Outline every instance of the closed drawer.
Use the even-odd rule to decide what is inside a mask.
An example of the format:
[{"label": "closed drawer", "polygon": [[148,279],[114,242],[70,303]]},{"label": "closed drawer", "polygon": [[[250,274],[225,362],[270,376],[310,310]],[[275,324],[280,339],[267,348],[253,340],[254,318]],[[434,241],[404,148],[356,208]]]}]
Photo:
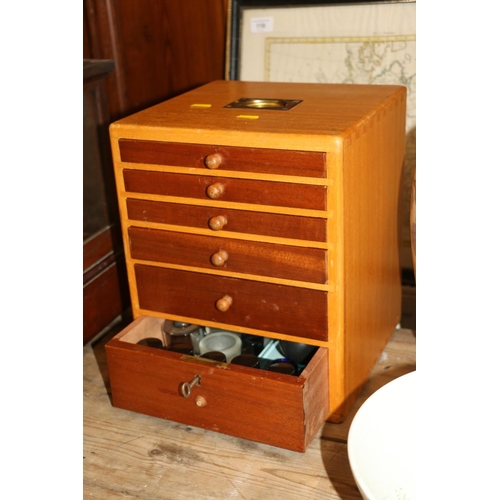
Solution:
[{"label": "closed drawer", "polygon": [[129,237],[131,257],[135,259],[214,269],[222,269],[226,271],[318,283],[327,283],[326,250],[293,246],[207,236],[137,227],[129,227]]},{"label": "closed drawer", "polygon": [[[271,173],[287,175],[326,178],[325,153],[321,152],[279,150],[269,149],[175,143],[121,139],[119,143],[121,162],[138,163],[174,166],[182,166],[192,168],[210,168],[222,171],[226,170],[263,173]],[[206,161],[215,154],[220,163],[216,166]]]},{"label": "closed drawer", "polygon": [[[114,406],[133,411],[296,451],[304,452],[326,418],[328,411],[328,357],[326,348],[320,348],[299,377],[283,375],[256,369],[222,363],[217,363],[135,344],[139,340],[146,337],[160,337],[161,319],[145,316],[141,316],[106,344],[106,355]],[[180,388],[184,382],[190,382],[197,374],[200,378],[200,385],[194,385],[188,398],[182,397]]]},{"label": "closed drawer", "polygon": [[214,218],[221,216],[225,218],[227,222],[224,226],[223,231],[288,238],[321,242],[326,242],[326,228],[327,220],[321,218],[296,216],[280,214],[275,214],[223,208],[159,202],[147,200],[134,199],[130,198],[126,200],[128,219],[133,220],[207,229]]},{"label": "closed drawer", "polygon": [[162,313],[193,318],[201,324],[207,321],[290,335],[322,341],[328,340],[327,323],[327,292],[291,286],[218,276],[214,275],[136,264],[135,268],[139,305],[142,310],[155,311]]},{"label": "closed drawer", "polygon": [[128,192],[203,199],[210,199],[223,201],[296,208],[326,210],[326,186],[309,185],[246,179],[234,179],[209,176],[191,175],[152,171],[123,169],[125,188]]}]

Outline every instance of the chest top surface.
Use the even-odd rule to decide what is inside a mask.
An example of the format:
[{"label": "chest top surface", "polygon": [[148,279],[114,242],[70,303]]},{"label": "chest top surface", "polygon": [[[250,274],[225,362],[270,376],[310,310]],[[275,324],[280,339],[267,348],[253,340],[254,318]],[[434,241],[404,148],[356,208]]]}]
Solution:
[{"label": "chest top surface", "polygon": [[[118,121],[111,126],[125,135],[141,129],[156,130],[163,129],[188,131],[193,134],[193,141],[197,140],[196,133],[204,131],[214,131],[237,134],[242,133],[256,135],[267,133],[286,135],[343,136],[356,126],[371,118],[396,98],[405,98],[406,87],[375,85],[279,83],[261,82],[215,81]],[[300,100],[300,103],[288,110],[249,108],[226,108],[227,105],[242,98],[253,99],[284,100]]]}]

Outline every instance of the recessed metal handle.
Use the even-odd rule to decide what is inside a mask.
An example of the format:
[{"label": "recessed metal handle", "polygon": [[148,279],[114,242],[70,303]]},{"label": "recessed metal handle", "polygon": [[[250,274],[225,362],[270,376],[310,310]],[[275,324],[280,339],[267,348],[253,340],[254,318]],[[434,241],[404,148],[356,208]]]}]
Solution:
[{"label": "recessed metal handle", "polygon": [[291,109],[302,102],[302,100],[267,98],[241,98],[236,101],[232,102],[225,106],[225,108],[254,109],[261,110],[266,110],[287,111]]},{"label": "recessed metal handle", "polygon": [[182,394],[185,398],[189,398],[191,394],[191,389],[196,385],[201,385],[201,376],[197,375],[195,375],[195,376],[191,382],[184,382],[181,387],[181,390]]}]

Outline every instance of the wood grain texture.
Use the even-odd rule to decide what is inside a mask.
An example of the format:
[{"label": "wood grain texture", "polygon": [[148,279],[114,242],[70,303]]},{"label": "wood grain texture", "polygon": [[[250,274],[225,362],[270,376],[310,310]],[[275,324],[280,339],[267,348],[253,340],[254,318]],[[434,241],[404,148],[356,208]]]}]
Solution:
[{"label": "wood grain texture", "polygon": [[412,259],[414,274],[416,277],[416,172],[415,170],[412,182],[411,195],[410,220],[411,243]]},{"label": "wood grain texture", "polygon": [[[320,340],[328,340],[326,300],[327,292],[226,277],[136,264],[135,271],[140,307],[144,310],[154,311],[199,319],[194,324],[201,324],[205,321],[217,322],[221,324],[230,324]],[[227,312],[220,312],[215,307],[215,302],[226,295],[233,297],[233,303]]]},{"label": "wood grain texture", "polygon": [[[333,85],[298,83],[244,82],[240,81],[215,81],[117,122],[111,126],[112,133],[117,132],[123,138],[156,140],[243,147],[306,151],[331,151],[337,145],[334,140],[352,132],[367,119],[373,115],[374,109],[386,107],[394,97],[394,92],[399,87],[380,85]],[[237,119],[242,110],[224,108],[225,105],[243,96],[266,95],[275,94],[277,98],[290,99],[303,98],[303,102],[288,112],[261,110],[253,114],[260,116],[255,120]],[[204,109],[191,107],[192,103],[210,103],[212,107]],[[137,128],[147,127],[147,133],[139,135]],[[175,137],[167,133],[175,129]]]},{"label": "wood grain texture", "polygon": [[[328,385],[326,379],[327,352],[322,349],[308,371],[299,377],[282,375],[266,371],[229,364],[200,363],[194,358],[126,342],[127,334],[126,330],[106,345],[108,369],[109,369],[114,406],[183,423],[285,448],[303,452],[321,425],[328,409]],[[140,328],[145,338],[160,329],[162,320],[157,318],[141,317],[128,328]],[[191,381],[196,374],[201,378],[200,386],[193,386],[190,398],[183,397],[179,391],[182,383]],[[195,404],[196,396],[202,396],[208,403],[200,408]],[[309,387],[308,381],[309,375],[316,381]],[[319,377],[323,377],[323,383],[318,383]],[[311,416],[310,410],[316,410]]]},{"label": "wood grain texture", "polygon": [[222,159],[216,170],[221,171],[227,170],[233,171],[256,172],[322,178],[326,177],[325,160],[325,153],[269,149],[233,147],[225,147],[213,145],[176,143],[155,141],[142,141],[121,139],[119,142],[121,161],[127,163],[141,163],[161,165],[173,165],[194,168],[207,168],[205,161],[208,156],[216,154]]},{"label": "wood grain texture", "polygon": [[83,286],[84,344],[106,327],[110,321],[121,314],[128,305],[127,277],[123,263],[123,243],[121,239],[117,196],[108,130],[110,120],[106,90],[106,80],[113,71],[114,65],[113,61],[91,60],[83,60]]},{"label": "wood grain texture", "polygon": [[158,500],[184,498],[199,500],[251,499],[256,500],[276,495],[292,500],[314,499],[323,500],[362,500],[354,482],[347,457],[347,435],[353,418],[360,406],[374,391],[395,378],[415,369],[415,337],[410,330],[399,330],[395,332],[343,424],[324,423],[304,454],[150,416],[113,407],[109,390],[109,375],[103,346],[124,327],[120,326],[98,342],[83,348],[83,499],[88,500],[99,498],[113,499],[132,498],[147,500]]},{"label": "wood grain texture", "polygon": [[[125,241],[129,241],[128,229],[127,198],[156,202],[171,202],[176,197],[179,204],[200,207],[218,207],[231,210],[250,210],[252,205],[270,213],[324,216],[327,224],[326,247],[318,246],[327,250],[328,283],[324,285],[269,277],[267,283],[249,267],[244,275],[185,264],[164,263],[155,267],[136,264],[127,248],[134,314],[152,314],[171,318],[177,317],[243,332],[307,338],[328,349],[328,371],[330,402],[329,419],[338,423],[344,419],[398,321],[401,307],[397,239],[397,203],[400,175],[404,152],[405,88],[396,86],[287,84],[240,82],[215,82],[116,123],[110,127]],[[204,173],[204,168],[136,163],[133,170],[121,159],[119,143],[122,139],[177,142],[194,145],[302,151],[325,152],[327,179],[279,175],[273,180],[271,174],[229,170],[221,177],[217,169]],[[302,103],[284,114],[259,109],[257,120],[238,120],[237,111],[223,108],[225,104],[240,97],[265,94],[285,99],[303,99]],[[225,185],[221,198],[207,198],[206,189],[213,181]],[[226,312],[217,311],[213,304],[226,295],[234,300]],[[186,225],[178,232],[211,237],[211,233]],[[238,233],[238,241],[250,243],[253,239],[252,233]],[[289,238],[289,245],[305,248],[304,240]],[[146,221],[140,227],[160,230],[159,224]],[[192,103],[209,103],[211,108],[192,108]],[[280,244],[284,242],[261,238],[261,242]],[[304,188],[318,188],[306,195]]]},{"label": "wood grain texture", "polygon": [[123,66],[123,57],[122,46],[118,38],[119,29],[117,25],[115,6],[115,1],[108,1],[84,0],[83,6],[84,10],[83,20],[84,48],[83,55],[84,59],[106,59],[114,61],[115,69],[106,81],[106,88],[109,99],[110,116],[112,120],[126,115],[128,108],[128,102],[126,92],[126,84]]},{"label": "wood grain texture", "polygon": [[132,220],[206,229],[211,218],[221,215],[227,219],[228,223],[224,228],[224,233],[229,232],[279,237],[320,242],[326,242],[326,218],[305,217],[281,214],[273,214],[243,210],[236,210],[227,208],[198,206],[179,203],[168,203],[128,198],[126,202],[128,219]]},{"label": "wood grain texture", "polygon": [[215,182],[221,183],[225,187],[223,194],[217,199],[221,201],[243,203],[321,210],[326,210],[326,187],[324,186],[289,183],[280,183],[278,188],[275,182],[249,179],[235,179],[231,178],[196,175],[186,175],[174,173],[125,169],[123,173],[126,190],[131,193],[147,193],[168,196],[173,196],[204,199],[208,200],[207,188]]},{"label": "wood grain texture", "polygon": [[116,261],[112,261],[102,269],[100,273],[84,285],[83,290],[83,343],[84,345],[128,308],[130,304],[129,292],[127,286],[125,264],[122,254]]},{"label": "wood grain texture", "polygon": [[220,77],[224,70],[225,44],[226,0],[193,0],[188,3],[183,0],[156,1],[150,0],[138,3],[133,0],[116,0],[116,16],[124,59],[123,63],[128,100],[130,105],[129,113],[133,110],[143,109],[152,104],[186,91]]},{"label": "wood grain texture", "polygon": [[112,225],[104,228],[83,243],[83,269],[84,273],[97,263],[106,257],[111,252],[121,253],[123,246],[119,227]]},{"label": "wood grain texture", "polygon": [[226,35],[225,27],[228,0],[192,0],[188,3],[183,0],[158,1],[154,0],[108,0],[104,1],[84,0],[84,58],[102,58],[115,60],[116,70],[108,82],[111,116],[117,119],[213,80],[223,78]]},{"label": "wood grain texture", "polygon": [[[323,283],[327,282],[326,261],[326,251],[321,249],[305,248],[275,244],[231,239],[144,228],[130,227],[129,231],[130,249],[131,257],[136,259],[213,269],[222,269],[229,272],[247,273],[251,275],[265,276],[317,283]],[[224,264],[217,267],[212,264],[211,257],[222,250],[227,253],[227,260]]]},{"label": "wood grain texture", "polygon": [[401,316],[401,282],[400,278],[398,230],[398,207],[399,189],[404,153],[405,137],[406,89],[403,88],[389,104],[355,130],[345,141],[343,179],[343,216],[345,221],[355,221],[355,224],[344,224],[344,276],[345,328],[344,403],[334,410],[334,418],[343,419],[355,399],[390,337]]}]

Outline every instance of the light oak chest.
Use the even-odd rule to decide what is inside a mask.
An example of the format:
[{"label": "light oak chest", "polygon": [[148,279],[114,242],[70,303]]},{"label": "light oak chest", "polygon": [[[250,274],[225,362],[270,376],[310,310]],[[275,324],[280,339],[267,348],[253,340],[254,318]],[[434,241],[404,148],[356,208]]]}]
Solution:
[{"label": "light oak chest", "polygon": [[[114,123],[110,130],[134,322],[106,345],[114,406],[303,452],[324,421],[342,422],[399,321],[401,297],[398,251],[398,200],[405,139],[406,88],[392,86],[252,83],[219,80]],[[159,336],[163,319],[174,320],[320,346],[315,355],[299,377],[223,363],[204,362],[198,358],[135,344],[142,336]],[[181,396],[180,386],[200,376],[189,398]],[[227,106],[243,98],[253,99],[246,108]]]}]

